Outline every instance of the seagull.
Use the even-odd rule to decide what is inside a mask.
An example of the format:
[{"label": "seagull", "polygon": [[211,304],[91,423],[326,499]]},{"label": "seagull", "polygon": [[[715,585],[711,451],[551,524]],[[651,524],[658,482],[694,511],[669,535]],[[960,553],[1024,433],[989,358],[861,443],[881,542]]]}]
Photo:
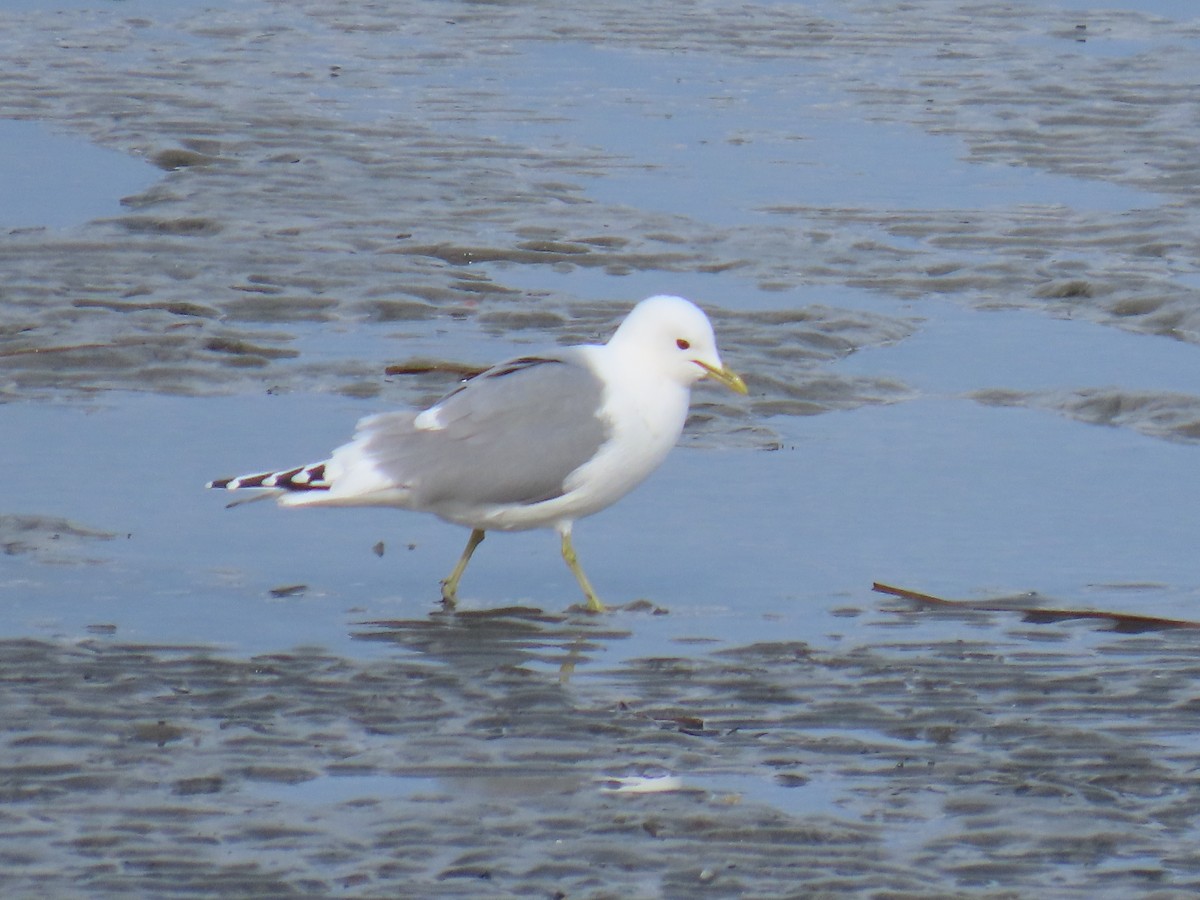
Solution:
[{"label": "seagull", "polygon": [[658,295],[639,302],[604,345],[582,345],[507,360],[466,381],[425,411],[395,411],[362,418],[352,439],[321,462],[289,469],[214,480],[206,487],[229,490],[264,489],[273,492],[281,506],[385,506],[427,512],[472,530],[465,548],[440,590],[445,607],[454,608],[461,576],[487,531],[554,528],[560,536],[562,557],[578,582],[591,612],[606,611],[579,563],[572,541],[573,523],[612,505],[654,472],[677,442],[687,417],[692,384],[708,377],[742,395],[748,391],[741,377],[721,363],[711,322],[700,308],[682,297]]}]

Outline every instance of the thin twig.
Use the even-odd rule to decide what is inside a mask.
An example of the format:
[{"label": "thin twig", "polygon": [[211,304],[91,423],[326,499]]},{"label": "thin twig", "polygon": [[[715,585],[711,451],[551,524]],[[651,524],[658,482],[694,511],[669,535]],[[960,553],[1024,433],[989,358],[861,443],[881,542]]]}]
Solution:
[{"label": "thin twig", "polygon": [[872,590],[928,606],[970,612],[1016,612],[1021,614],[1024,621],[1036,624],[1045,624],[1074,619],[1090,619],[1110,623],[1115,631],[1126,633],[1137,633],[1149,631],[1179,629],[1200,629],[1200,622],[1196,621],[1101,610],[1015,607],[1008,605],[984,601],[952,601],[927,594],[876,582]]},{"label": "thin twig", "polygon": [[402,375],[414,375],[436,373],[445,373],[455,375],[465,379],[471,378],[485,371],[484,367],[445,361],[412,360],[408,362],[390,365],[385,368],[384,373],[389,376]]}]

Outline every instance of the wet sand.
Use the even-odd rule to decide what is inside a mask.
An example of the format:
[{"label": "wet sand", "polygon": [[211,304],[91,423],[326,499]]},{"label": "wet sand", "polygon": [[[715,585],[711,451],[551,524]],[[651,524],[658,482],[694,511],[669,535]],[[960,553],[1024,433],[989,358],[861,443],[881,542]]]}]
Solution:
[{"label": "wet sand", "polygon": [[[960,640],[927,643],[908,621],[874,645],[843,653],[814,652],[802,642],[779,641],[688,657],[637,659],[617,670],[569,678],[571,662],[607,638],[594,621],[537,615],[525,610],[397,623],[362,633],[416,652],[416,658],[365,663],[307,650],[236,659],[191,647],[131,646],[96,638],[68,645],[30,639],[5,641],[1,653],[6,704],[3,844],[6,871],[26,891],[85,896],[109,892],[167,895],[538,896],[794,896],[1029,896],[1180,896],[1200,886],[1190,720],[1194,714],[1195,638],[1013,633],[1002,643],[967,624]],[[678,776],[670,791],[621,794],[616,778]],[[565,666],[559,679],[524,666],[534,657]]]},{"label": "wet sand", "polygon": [[[12,479],[0,506],[0,589],[8,614],[0,642],[0,857],[6,896],[1179,897],[1199,890],[1195,631],[1116,634],[1097,621],[1036,623],[1004,610],[926,611],[870,593],[871,581],[1016,606],[1103,608],[1200,621],[1193,462],[1199,427],[1194,82],[1200,19],[1169,0],[1107,11],[1036,4],[967,9],[949,2],[740,5],[242,4],[80,3],[17,4],[0,13],[0,114],[145,163],[147,186],[63,227],[53,216],[6,226],[0,244],[0,466]],[[480,550],[459,616],[436,611],[436,584],[462,542],[460,531],[413,515],[286,514],[262,504],[229,512],[199,488],[209,477],[314,458],[342,440],[360,414],[436,398],[464,368],[533,346],[603,338],[635,299],[661,290],[689,294],[712,312],[725,357],[752,385],[748,401],[699,391],[684,446],[642,490],[579,528],[579,550],[613,615],[584,616],[547,535],[499,536]],[[79,154],[101,186],[110,160]]]}]

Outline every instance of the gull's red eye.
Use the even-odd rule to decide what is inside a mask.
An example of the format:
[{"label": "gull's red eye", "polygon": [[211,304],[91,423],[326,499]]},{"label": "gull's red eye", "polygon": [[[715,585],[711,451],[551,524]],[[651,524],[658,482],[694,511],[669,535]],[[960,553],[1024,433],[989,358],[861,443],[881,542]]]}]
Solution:
[{"label": "gull's red eye", "polygon": [[690,342],[681,338],[676,340],[677,347],[681,350],[686,350],[690,348]]}]

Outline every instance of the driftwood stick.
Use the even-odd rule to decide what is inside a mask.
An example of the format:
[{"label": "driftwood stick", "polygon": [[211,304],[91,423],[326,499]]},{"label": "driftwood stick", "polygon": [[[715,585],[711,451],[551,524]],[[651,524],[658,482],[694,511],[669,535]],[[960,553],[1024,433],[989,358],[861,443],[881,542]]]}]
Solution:
[{"label": "driftwood stick", "polygon": [[962,606],[961,604],[926,594],[875,582],[872,587],[873,591],[887,594],[920,603],[935,605]]},{"label": "driftwood stick", "polygon": [[1112,630],[1125,633],[1138,633],[1150,631],[1182,629],[1200,629],[1200,622],[1195,621],[1113,611],[1058,608],[1020,607],[985,601],[953,601],[922,593],[877,582],[873,584],[872,590],[922,605],[945,609],[975,612],[1020,613],[1024,621],[1036,624],[1045,624],[1074,619],[1087,619],[1100,621],[1111,625]]},{"label": "driftwood stick", "polygon": [[384,369],[384,374],[389,376],[406,375],[415,375],[435,373],[445,373],[467,379],[474,377],[487,369],[482,367],[456,362],[416,359],[401,363],[389,365]]}]

